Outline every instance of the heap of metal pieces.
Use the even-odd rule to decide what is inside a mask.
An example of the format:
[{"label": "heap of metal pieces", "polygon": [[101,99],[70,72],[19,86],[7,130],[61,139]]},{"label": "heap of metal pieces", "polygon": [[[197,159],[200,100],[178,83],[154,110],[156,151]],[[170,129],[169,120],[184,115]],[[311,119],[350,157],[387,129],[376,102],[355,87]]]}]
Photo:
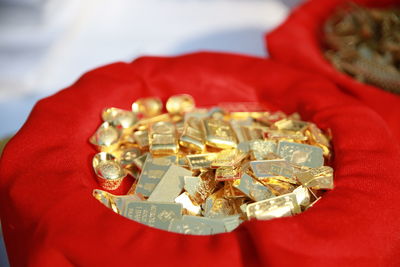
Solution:
[{"label": "heap of metal pieces", "polygon": [[[133,103],[131,111],[114,108],[108,108],[103,111],[102,117],[104,121],[89,140],[100,151],[93,157],[93,167],[99,183],[104,190],[96,189],[93,192],[94,197],[120,215],[152,227],[179,233],[198,235],[207,235],[232,231],[244,221],[254,219],[264,220],[298,214],[312,206],[320,197],[323,191],[333,188],[333,168],[323,165],[331,158],[330,138],[311,122],[302,121],[297,113],[288,116],[281,112],[268,112],[255,103],[222,103],[218,106],[207,109],[195,107],[194,99],[188,95],[177,95],[169,98],[166,104],[167,113],[163,113],[163,104],[159,98],[142,98]],[[128,176],[134,177],[134,182],[127,195],[114,195],[109,192],[119,188],[123,179]]]}]

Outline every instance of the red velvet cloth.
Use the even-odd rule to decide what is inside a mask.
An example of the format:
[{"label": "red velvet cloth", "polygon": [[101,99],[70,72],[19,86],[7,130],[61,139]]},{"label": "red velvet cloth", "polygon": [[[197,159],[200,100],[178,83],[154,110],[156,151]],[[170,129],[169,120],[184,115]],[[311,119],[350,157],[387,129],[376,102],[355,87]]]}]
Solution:
[{"label": "red velvet cloth", "polygon": [[[271,58],[289,65],[298,67],[305,70],[320,74],[334,82],[346,93],[355,97],[379,113],[388,125],[400,144],[400,96],[387,92],[382,89],[369,85],[358,82],[351,77],[336,70],[327,59],[325,59],[321,49],[323,28],[324,21],[339,7],[350,1],[342,0],[311,0],[296,9],[282,25],[266,36],[267,46]],[[352,2],[358,3],[365,6],[378,7],[385,7],[394,6],[400,4],[400,0],[353,0]]]},{"label": "red velvet cloth", "polygon": [[[38,102],[25,125],[7,145],[0,163],[0,211],[5,240],[10,261],[13,266],[230,266],[399,266],[400,236],[399,232],[400,212],[396,204],[400,202],[400,152],[394,144],[395,140],[384,122],[376,113],[353,98],[343,93],[328,81],[267,60],[248,57],[213,53],[198,53],[174,58],[141,58],[131,63],[115,63],[92,71],[84,75],[71,87]],[[297,216],[265,221],[246,222],[233,232],[212,236],[190,236],[172,233],[148,227],[115,214],[92,197],[92,190],[98,187],[91,165],[91,159],[96,151],[87,141],[100,124],[100,111],[106,107],[128,108],[135,99],[146,96],[161,96],[164,100],[176,93],[191,93],[199,105],[209,106],[228,101],[256,101],[288,113],[299,111],[305,120],[312,120],[322,128],[332,130],[334,151],[335,189],[326,193],[314,207]]]}]

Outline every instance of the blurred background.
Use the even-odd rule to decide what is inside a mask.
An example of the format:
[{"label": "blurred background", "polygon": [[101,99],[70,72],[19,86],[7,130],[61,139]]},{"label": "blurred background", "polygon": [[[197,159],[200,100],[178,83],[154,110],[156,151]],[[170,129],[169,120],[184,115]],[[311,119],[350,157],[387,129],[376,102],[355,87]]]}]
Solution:
[{"label": "blurred background", "polygon": [[[23,124],[36,101],[70,85],[79,78],[81,74],[96,67],[116,61],[130,61],[142,55],[165,55],[170,56],[202,50],[208,50],[238,53],[266,57],[263,37],[265,33],[273,29],[283,21],[289,12],[302,0],[107,0],[0,0],[0,140],[13,135]],[[0,231],[0,267],[8,266],[3,239]],[[0,141],[0,154],[4,143]]]}]

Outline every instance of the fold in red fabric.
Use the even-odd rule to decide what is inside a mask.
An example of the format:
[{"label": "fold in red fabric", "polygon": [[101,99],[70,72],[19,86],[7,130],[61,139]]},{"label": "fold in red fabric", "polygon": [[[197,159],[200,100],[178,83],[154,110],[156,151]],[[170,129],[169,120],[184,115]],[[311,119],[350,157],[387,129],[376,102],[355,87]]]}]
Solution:
[{"label": "fold in red fabric", "polygon": [[[399,233],[400,211],[395,203],[400,202],[400,154],[388,127],[378,114],[358,101],[342,92],[331,83],[321,78],[266,60],[242,56],[212,53],[197,53],[173,58],[142,57],[130,64],[117,63],[96,69],[84,75],[73,86],[37,103],[25,125],[7,145],[0,163],[0,214],[9,259],[12,266],[273,266],[399,266],[400,237]],[[291,113],[297,111],[307,120],[315,122],[320,128],[332,130],[334,151],[335,189],[326,193],[314,207],[297,216],[265,221],[248,221],[230,233],[208,236],[191,236],[172,233],[148,227],[115,214],[92,197],[92,189],[99,188],[90,162],[96,150],[87,142],[100,123],[100,113],[105,106],[129,109],[131,103],[141,96],[159,96],[164,100],[176,93],[188,93],[194,96],[199,106],[216,105],[221,102],[259,102],[271,108]]]},{"label": "fold in red fabric", "polygon": [[[271,58],[289,65],[299,67],[304,70],[311,71],[322,75],[334,82],[346,93],[355,97],[379,113],[388,125],[400,144],[400,96],[383,90],[374,86],[361,83],[355,80],[351,77],[336,70],[324,56],[322,50],[322,40],[323,26],[327,18],[335,12],[335,10],[349,1],[345,0],[310,0],[296,9],[282,25],[266,36],[267,48]],[[400,4],[400,0],[352,0],[354,2],[364,6],[379,7],[388,7]]]}]

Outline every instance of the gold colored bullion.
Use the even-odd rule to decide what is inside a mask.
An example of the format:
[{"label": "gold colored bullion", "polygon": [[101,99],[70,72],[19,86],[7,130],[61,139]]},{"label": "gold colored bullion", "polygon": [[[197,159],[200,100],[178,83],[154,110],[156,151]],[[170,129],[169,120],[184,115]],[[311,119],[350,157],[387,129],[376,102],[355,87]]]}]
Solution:
[{"label": "gold colored bullion", "polygon": [[116,160],[114,156],[108,153],[104,152],[99,152],[101,153],[96,154],[93,160],[93,167],[95,172],[98,177],[99,184],[106,190],[113,190],[117,189],[120,185],[123,179],[127,174],[127,173],[123,168],[120,163]]},{"label": "gold colored bullion", "polygon": [[205,131],[206,144],[213,147],[225,149],[230,148],[236,148],[237,142],[233,129],[229,123],[222,120],[212,119],[205,119],[203,120]]},{"label": "gold colored bullion", "polygon": [[192,96],[186,94],[183,94],[179,95],[172,96],[167,100],[166,107],[167,111],[172,114],[183,114],[189,112],[193,110],[195,106],[195,102]]},{"label": "gold colored bullion", "polygon": [[122,181],[128,174],[133,186],[123,195],[114,195],[106,191],[95,189],[92,194],[97,200],[120,215],[152,227],[181,234],[208,235],[233,231],[244,221],[254,219],[264,220],[295,215],[312,207],[321,197],[326,190],[333,189],[334,170],[328,164],[332,158],[331,136],[318,128],[316,124],[302,120],[300,114],[296,113],[289,115],[279,111],[275,112],[264,111],[261,103],[222,103],[211,108],[196,108],[193,97],[183,94],[170,97],[166,104],[167,113],[162,113],[163,107],[161,100],[156,97],[141,98],[132,104],[132,111],[115,108],[104,108],[102,115],[103,123],[89,140],[99,151],[93,158],[93,167],[99,185],[105,190],[114,190],[120,187]]},{"label": "gold colored bullion", "polygon": [[183,131],[180,137],[179,141],[180,145],[189,149],[201,152],[205,150],[204,130],[203,127],[202,121],[198,118],[194,117],[189,117],[186,121],[184,125]]},{"label": "gold colored bullion", "polygon": [[132,104],[132,111],[136,114],[141,114],[145,117],[153,117],[157,115],[161,114],[162,108],[162,103],[160,99],[156,97],[150,97],[148,98],[141,98],[136,101]]},{"label": "gold colored bullion", "polygon": [[112,125],[117,127],[119,126],[123,128],[129,128],[131,127],[137,122],[137,118],[135,114],[131,111],[115,108],[107,108],[105,109],[104,109],[102,114],[102,118],[105,122],[109,122]]},{"label": "gold colored bullion", "polygon": [[90,139],[90,142],[98,147],[99,150],[102,151],[109,152],[115,150],[118,145],[119,140],[121,135],[121,133],[118,129],[107,122],[104,122]]}]

